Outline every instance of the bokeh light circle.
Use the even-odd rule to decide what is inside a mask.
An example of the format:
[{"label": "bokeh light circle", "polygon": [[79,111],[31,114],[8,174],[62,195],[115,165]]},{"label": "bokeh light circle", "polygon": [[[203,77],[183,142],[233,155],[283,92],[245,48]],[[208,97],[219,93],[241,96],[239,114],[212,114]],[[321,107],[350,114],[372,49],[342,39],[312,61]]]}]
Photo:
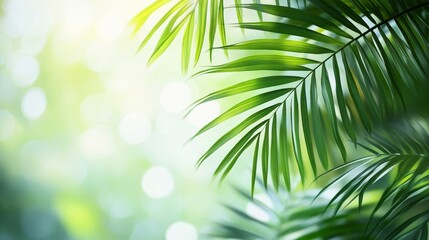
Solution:
[{"label": "bokeh light circle", "polygon": [[22,114],[29,119],[36,119],[38,118],[45,112],[46,108],[47,102],[45,94],[43,90],[39,88],[32,88],[27,91],[23,96],[21,108],[22,108]]},{"label": "bokeh light circle", "polygon": [[130,144],[139,144],[143,142],[150,136],[151,132],[151,126],[149,120],[141,113],[131,113],[123,117],[120,122],[119,127],[119,132],[121,136],[124,141]]},{"label": "bokeh light circle", "polygon": [[19,57],[11,61],[10,69],[11,71],[12,76],[14,80],[18,86],[25,87],[29,86],[34,83],[39,75],[40,71],[40,69],[38,61],[33,57],[27,56],[22,56],[24,57]]},{"label": "bokeh light circle", "polygon": [[220,107],[217,101],[210,101],[197,106],[191,111],[187,117],[188,121],[195,126],[199,128],[202,127],[218,116],[220,113]]},{"label": "bokeh light circle", "polygon": [[160,102],[162,107],[166,112],[173,113],[178,113],[182,111],[190,104],[191,100],[191,93],[188,87],[184,83],[178,82],[171,82],[164,87],[161,92],[160,97]]},{"label": "bokeh light circle", "polygon": [[155,166],[146,171],[143,176],[141,181],[141,185],[143,190],[149,197],[154,198],[162,198],[167,196],[173,191],[174,187],[174,180],[170,173],[165,167]]},{"label": "bokeh light circle", "polygon": [[112,134],[109,128],[102,126],[96,126],[86,131],[81,135],[80,142],[81,151],[85,157],[92,160],[96,160],[103,159],[109,157],[112,153],[114,148],[114,144]]},{"label": "bokeh light circle", "polygon": [[198,234],[196,229],[192,224],[185,222],[181,221],[173,223],[169,226],[166,232],[166,240],[185,240],[183,239],[190,240],[198,240]]}]

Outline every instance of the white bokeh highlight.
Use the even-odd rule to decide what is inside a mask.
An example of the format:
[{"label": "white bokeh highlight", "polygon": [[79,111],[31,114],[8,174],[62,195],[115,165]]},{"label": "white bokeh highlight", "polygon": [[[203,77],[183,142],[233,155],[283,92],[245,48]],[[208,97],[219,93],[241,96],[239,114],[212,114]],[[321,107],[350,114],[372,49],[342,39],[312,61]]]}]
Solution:
[{"label": "white bokeh highlight", "polygon": [[163,198],[169,195],[174,189],[174,180],[170,172],[166,168],[159,166],[155,166],[146,171],[143,176],[141,182],[141,186],[145,194],[152,198]]},{"label": "white bokeh highlight", "polygon": [[185,240],[183,239],[190,240],[198,240],[198,234],[196,229],[192,224],[185,222],[181,221],[173,223],[169,226],[166,232],[166,240]]},{"label": "white bokeh highlight", "polygon": [[188,87],[184,83],[178,82],[171,82],[164,87],[161,92],[160,97],[160,102],[162,107],[164,111],[171,113],[177,113],[181,112],[190,104],[191,100],[191,93]]},{"label": "white bokeh highlight", "polygon": [[210,101],[197,106],[191,111],[187,117],[188,121],[193,125],[199,128],[203,127],[205,125],[218,116],[219,116],[220,112],[220,106],[218,102],[216,101]]},{"label": "white bokeh highlight", "polygon": [[80,148],[84,156],[88,159],[93,160],[97,160],[104,159],[108,157],[112,154],[114,148],[114,144],[112,134],[109,128],[102,126],[96,126],[91,128],[83,133],[80,138]]},{"label": "white bokeh highlight", "polygon": [[32,88],[25,93],[23,97],[21,106],[22,112],[26,118],[33,120],[39,118],[45,112],[46,108],[47,102],[45,94],[42,89],[38,88]]},{"label": "white bokeh highlight", "polygon": [[144,114],[136,112],[135,113],[131,113],[124,116],[121,120],[119,124],[119,132],[121,137],[125,142],[129,144],[133,144],[133,145],[142,143],[150,137],[151,131],[151,126],[149,121]]},{"label": "white bokeh highlight", "polygon": [[39,34],[40,35],[35,35],[25,36],[21,38],[19,51],[26,55],[31,56],[35,56],[39,54],[43,49],[46,43],[46,36]]},{"label": "white bokeh highlight", "polygon": [[18,57],[12,60],[9,69],[10,67],[11,74],[13,79],[19,87],[27,87],[31,85],[35,82],[39,75],[40,71],[39,63],[38,62],[34,57],[26,56],[21,56],[23,57]]},{"label": "white bokeh highlight", "polygon": [[20,37],[24,35],[30,35],[36,32],[46,32],[48,27],[46,21],[44,14],[41,7],[40,1],[24,0],[10,0],[8,1],[4,1],[3,7],[4,11],[4,24],[3,24],[5,33],[13,37]]}]

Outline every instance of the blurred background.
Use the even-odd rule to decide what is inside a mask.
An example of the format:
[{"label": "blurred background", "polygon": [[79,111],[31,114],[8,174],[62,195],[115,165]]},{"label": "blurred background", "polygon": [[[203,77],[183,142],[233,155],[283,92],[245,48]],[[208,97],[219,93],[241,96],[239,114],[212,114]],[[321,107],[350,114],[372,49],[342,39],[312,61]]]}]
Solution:
[{"label": "blurred background", "polygon": [[[206,239],[204,232],[211,220],[222,216],[218,200],[227,201],[234,196],[229,189],[212,180],[212,173],[217,162],[207,163],[197,170],[194,163],[206,148],[210,135],[188,145],[184,142],[203,125],[220,113],[221,107],[217,102],[202,105],[183,120],[184,110],[192,101],[213,89],[210,85],[222,82],[185,81],[180,69],[180,42],[174,46],[152,66],[146,68],[147,54],[137,51],[143,32],[132,38],[132,29],[127,22],[151,1],[141,0],[0,0],[0,240],[21,239],[147,239],[189,240]],[[242,168],[230,181],[236,183],[245,181],[247,187],[250,180]],[[249,211],[258,212],[249,205]]]}]

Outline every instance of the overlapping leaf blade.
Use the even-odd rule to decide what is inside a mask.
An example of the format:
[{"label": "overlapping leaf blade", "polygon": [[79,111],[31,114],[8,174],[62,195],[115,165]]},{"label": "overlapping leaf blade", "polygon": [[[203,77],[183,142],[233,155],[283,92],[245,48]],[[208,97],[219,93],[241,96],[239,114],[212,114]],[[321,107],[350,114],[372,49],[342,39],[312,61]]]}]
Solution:
[{"label": "overlapping leaf blade", "polygon": [[[261,156],[263,179],[267,185],[268,166],[271,166],[271,175],[276,186],[279,172],[285,177],[289,175],[282,173],[287,165],[278,164],[279,159],[295,160],[301,175],[305,175],[305,168],[308,163],[314,175],[318,175],[320,163],[326,170],[333,161],[330,146],[333,141],[345,161],[346,155],[343,132],[356,144],[358,133],[373,131],[375,125],[380,124],[394,114],[404,111],[397,103],[405,104],[403,96],[405,91],[414,90],[415,82],[422,86],[422,77],[426,69],[419,67],[429,65],[427,61],[419,65],[413,60],[416,52],[408,50],[415,42],[409,42],[400,28],[393,28],[390,23],[414,11],[420,11],[428,3],[422,4],[418,1],[404,2],[400,5],[384,6],[383,17],[376,20],[371,16],[367,16],[371,9],[383,2],[372,3],[371,7],[350,1],[347,5],[336,1],[328,11],[329,2],[325,0],[311,1],[312,6],[322,10],[313,12],[281,6],[261,4],[246,4],[239,7],[253,10],[265,14],[269,14],[281,17],[279,22],[267,21],[238,23],[241,28],[285,35],[277,39],[259,39],[246,41],[223,47],[232,50],[251,50],[250,54],[237,60],[203,70],[196,75],[211,73],[233,73],[245,71],[285,71],[282,75],[293,77],[300,71],[305,75],[299,80],[290,82],[295,86],[285,94],[282,104],[291,110],[286,114],[287,121],[294,123],[285,131],[290,133],[291,138],[279,138],[283,126],[275,127],[272,120],[263,130],[262,152]],[[196,104],[233,95],[240,87],[245,92],[256,90],[266,91],[264,87],[275,86],[280,79],[268,74],[255,80],[248,80],[200,99]],[[294,150],[285,155],[282,148],[277,154],[267,154],[273,146],[287,147],[290,143]],[[253,54],[252,50],[270,50],[283,54]],[[254,87],[247,87],[262,79],[272,82]],[[277,108],[268,118],[273,120],[282,108]],[[300,21],[301,25],[289,25],[287,20]],[[318,19],[314,25],[318,27],[317,31],[309,24]],[[292,55],[299,52],[312,55]],[[366,20],[375,21],[370,25]],[[301,176],[303,183],[306,176]],[[397,9],[392,12],[389,7]],[[289,98],[293,93],[294,99]],[[407,68],[411,70],[397,70]],[[331,130],[324,127],[331,126]],[[289,184],[285,179],[284,184]]]},{"label": "overlapping leaf blade", "polygon": [[[429,129],[426,121],[417,128],[405,121],[398,125],[387,126],[383,131],[377,132],[368,137],[366,143],[361,144],[373,154],[365,159],[367,167],[358,162],[350,163],[347,167],[360,166],[348,171],[333,181],[338,183],[338,179],[354,173],[355,178],[349,180],[335,195],[330,204],[336,203],[336,212],[341,206],[345,206],[358,197],[359,206],[364,205],[364,194],[379,181],[387,181],[388,184],[373,210],[367,225],[367,234],[382,238],[395,239],[399,236],[413,233],[422,227],[426,226],[429,222],[427,215],[427,201],[429,201],[429,193],[427,186],[429,179],[429,174],[427,170],[429,166]],[[410,229],[396,226],[400,224],[406,224],[416,227]],[[374,220],[378,212],[383,212],[383,216]],[[413,144],[403,144],[409,142],[409,136],[414,139]],[[391,182],[383,176],[393,176]],[[328,185],[322,191],[329,189],[332,185]],[[396,225],[393,231],[389,226]]]}]

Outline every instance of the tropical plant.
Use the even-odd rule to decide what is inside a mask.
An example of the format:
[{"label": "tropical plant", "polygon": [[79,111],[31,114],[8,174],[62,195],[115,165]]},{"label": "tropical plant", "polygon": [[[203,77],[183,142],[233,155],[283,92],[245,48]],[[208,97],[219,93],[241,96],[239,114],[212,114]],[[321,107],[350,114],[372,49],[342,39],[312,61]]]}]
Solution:
[{"label": "tropical plant", "polygon": [[[224,239],[316,239],[330,239],[336,237],[342,239],[374,239],[365,235],[365,229],[369,214],[367,210],[361,211],[356,207],[352,207],[339,213],[333,217],[331,208],[325,213],[326,204],[330,201],[325,197],[320,197],[317,203],[312,202],[318,191],[289,192],[282,188],[276,193],[269,187],[265,189],[263,195],[258,195],[255,199],[246,191],[236,188],[238,194],[248,201],[246,211],[240,207],[228,205],[224,205],[233,215],[228,219],[219,221],[207,235],[217,238]],[[372,205],[368,204],[367,208]]]},{"label": "tropical plant", "polygon": [[[225,24],[225,2],[221,0],[175,1],[158,1],[137,15],[133,20],[137,31],[153,13],[171,2],[175,2],[142,42],[142,47],[166,24],[149,62],[153,61],[164,52],[183,28],[182,69],[185,74],[188,70],[195,32],[195,65],[200,58],[206,36],[211,59],[213,52],[219,49],[232,56],[239,50],[238,57],[219,65],[213,65],[195,73],[193,77],[227,73],[224,78],[243,79],[237,83],[209,94],[196,101],[189,110],[206,102],[229,98],[237,102],[198,131],[192,139],[227,122],[236,124],[220,136],[198,160],[199,166],[215,153],[224,150],[228,143],[233,143],[214,172],[215,176],[226,177],[238,160],[248,151],[253,150],[251,186],[252,196],[259,167],[264,187],[268,188],[271,183],[275,190],[286,189],[292,192],[291,179],[299,174],[303,187],[310,179],[320,175],[329,176],[328,180],[315,182],[325,189],[336,183],[344,185],[325,206],[339,216],[349,210],[350,204],[357,202],[359,208],[366,204],[364,199],[369,189],[381,192],[371,213],[366,219],[365,235],[380,239],[409,238],[427,239],[429,212],[426,206],[429,193],[426,188],[428,174],[428,120],[429,108],[425,105],[426,95],[429,91],[427,77],[429,73],[429,0],[317,0],[277,1],[273,3],[258,1],[247,3],[236,0],[232,4],[236,10],[237,27],[246,33],[252,32],[253,38],[232,44],[227,42],[228,28]],[[214,47],[217,33],[223,46]],[[235,123],[240,116],[245,120]]]}]

